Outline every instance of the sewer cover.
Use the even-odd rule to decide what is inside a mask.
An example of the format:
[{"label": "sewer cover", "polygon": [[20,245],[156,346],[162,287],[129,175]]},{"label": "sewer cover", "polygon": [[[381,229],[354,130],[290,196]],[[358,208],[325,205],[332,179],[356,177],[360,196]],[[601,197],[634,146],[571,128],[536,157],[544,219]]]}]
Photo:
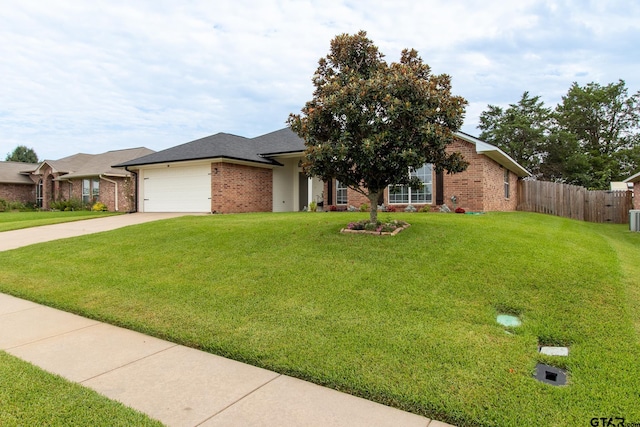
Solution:
[{"label": "sewer cover", "polygon": [[544,383],[550,384],[555,386],[566,385],[567,376],[565,371],[559,368],[544,364],[538,362],[536,369],[535,378],[540,381]]},{"label": "sewer cover", "polygon": [[540,353],[543,354],[553,356],[568,356],[570,350],[566,347],[541,346],[539,350]]},{"label": "sewer cover", "polygon": [[516,327],[521,325],[521,322],[519,318],[515,316],[511,315],[503,314],[501,314],[497,316],[497,322],[502,325],[504,326],[511,327]]}]

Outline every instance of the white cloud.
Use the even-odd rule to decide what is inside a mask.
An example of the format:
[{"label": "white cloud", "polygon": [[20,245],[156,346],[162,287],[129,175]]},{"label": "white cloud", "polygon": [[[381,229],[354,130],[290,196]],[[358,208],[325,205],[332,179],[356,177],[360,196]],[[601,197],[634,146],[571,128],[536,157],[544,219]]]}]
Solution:
[{"label": "white cloud", "polygon": [[328,52],[330,40],[337,34],[365,29],[390,62],[396,60],[404,47],[416,48],[434,72],[452,75],[454,92],[470,100],[465,130],[474,134],[478,115],[489,104],[515,103],[525,89],[555,103],[574,80],[584,83],[594,80],[604,83],[625,79],[631,91],[639,90],[640,81],[637,75],[639,7],[632,2],[515,1],[457,1],[419,2],[407,0],[358,2],[344,0],[256,1],[99,1],[59,0],[47,3],[36,0],[5,0],[0,18],[0,72],[4,80],[0,95],[0,154],[11,151],[18,143],[33,146],[41,157],[57,158],[80,151],[93,152],[143,145],[156,150],[221,131],[251,136],[282,128],[289,112],[297,112],[312,93],[311,79],[319,58]]}]

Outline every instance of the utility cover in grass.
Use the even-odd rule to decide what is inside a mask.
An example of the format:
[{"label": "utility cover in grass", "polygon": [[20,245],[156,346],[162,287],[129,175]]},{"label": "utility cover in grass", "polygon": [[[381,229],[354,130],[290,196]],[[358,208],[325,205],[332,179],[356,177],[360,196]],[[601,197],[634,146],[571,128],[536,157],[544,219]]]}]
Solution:
[{"label": "utility cover in grass", "polygon": [[499,314],[497,317],[497,322],[502,325],[504,326],[511,327],[517,327],[521,325],[521,321],[516,316],[504,314]]},{"label": "utility cover in grass", "polygon": [[553,356],[568,356],[569,352],[569,348],[565,347],[542,346],[541,346],[539,350],[540,353],[543,354]]}]

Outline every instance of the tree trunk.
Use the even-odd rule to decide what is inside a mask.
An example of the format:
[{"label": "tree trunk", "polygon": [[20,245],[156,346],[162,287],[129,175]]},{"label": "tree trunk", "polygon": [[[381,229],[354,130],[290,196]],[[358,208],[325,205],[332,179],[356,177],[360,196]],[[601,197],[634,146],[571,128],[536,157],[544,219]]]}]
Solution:
[{"label": "tree trunk", "polygon": [[370,222],[374,223],[377,222],[377,204],[380,192],[376,191],[377,192],[371,192],[368,194],[368,198],[370,202]]}]

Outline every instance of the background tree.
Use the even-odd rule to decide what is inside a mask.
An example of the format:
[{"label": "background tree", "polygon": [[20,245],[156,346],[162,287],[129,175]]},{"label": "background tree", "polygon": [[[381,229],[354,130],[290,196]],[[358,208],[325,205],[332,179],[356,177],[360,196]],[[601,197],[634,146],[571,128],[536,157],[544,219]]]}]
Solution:
[{"label": "background tree", "polygon": [[611,181],[620,181],[640,168],[640,91],[630,97],[623,80],[604,86],[591,82],[583,87],[574,82],[567,93],[552,112],[544,107],[538,96],[531,98],[526,91],[518,104],[512,104],[505,110],[489,104],[488,110],[482,113],[478,128],[482,130],[480,137],[501,148],[522,165],[544,180],[559,181],[595,189],[608,189]]},{"label": "background tree", "polygon": [[354,35],[342,34],[332,39],[329,54],[319,60],[319,65],[313,77],[314,90],[313,97],[301,110],[303,115],[291,114],[288,120],[291,129],[304,139],[306,147],[304,169],[309,176],[316,176],[325,181],[336,179],[350,188],[366,196],[370,202],[370,220],[377,221],[377,203],[380,194],[391,184],[422,186],[417,178],[410,178],[409,171],[418,169],[426,163],[432,163],[437,171],[458,172],[464,170],[467,165],[460,153],[447,154],[445,149],[453,140],[453,135],[462,125],[466,100],[450,94],[451,84],[449,75],[432,75],[429,65],[423,63],[415,50],[404,50],[398,63],[386,64],[382,55],[363,30]]},{"label": "background tree", "polygon": [[568,92],[556,109],[557,130],[573,136],[577,142],[579,152],[585,156],[588,164],[587,174],[582,176],[568,175],[567,180],[589,188],[606,189],[611,181],[620,181],[640,167],[640,158],[638,154],[640,143],[640,91],[630,97],[623,80],[603,86],[596,83],[590,83],[583,87],[574,82]]},{"label": "background tree", "polygon": [[498,106],[488,105],[488,110],[481,113],[478,127],[482,132],[479,138],[499,147],[520,164],[535,175],[539,175],[540,166],[550,132],[551,120],[551,109],[545,107],[539,96],[530,97],[528,92],[524,92],[518,104],[511,104],[505,110]]},{"label": "background tree", "polygon": [[20,145],[15,148],[13,152],[8,154],[7,155],[5,160],[8,161],[20,162],[33,163],[38,163],[38,157],[35,152],[32,148],[28,148],[24,145]]}]

